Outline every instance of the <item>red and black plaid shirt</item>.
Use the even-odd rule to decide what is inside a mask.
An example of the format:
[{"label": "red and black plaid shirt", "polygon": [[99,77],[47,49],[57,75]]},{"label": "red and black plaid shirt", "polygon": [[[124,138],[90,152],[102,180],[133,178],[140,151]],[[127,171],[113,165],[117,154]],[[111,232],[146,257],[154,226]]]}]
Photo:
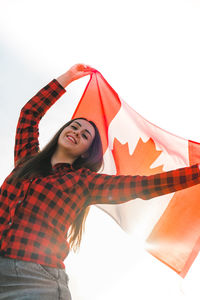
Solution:
[{"label": "red and black plaid shirt", "polygon": [[[200,182],[199,171],[198,165],[149,176],[115,176],[96,173],[84,168],[76,170],[70,165],[66,163],[58,163],[52,169],[49,175],[44,177],[40,176],[14,185],[9,180],[15,168],[5,180],[0,191],[0,255],[7,257],[30,261],[52,267],[65,268],[63,262],[69,251],[69,246],[66,240],[68,229],[82,208],[92,204],[99,204],[104,203],[115,204],[124,202],[136,198],[149,199],[160,195],[177,191],[177,190],[189,187]],[[22,108],[17,128],[15,147],[15,162],[24,157],[36,154],[39,150],[38,135],[38,125],[40,120],[47,110],[58,100],[65,90],[56,80],[54,80],[41,90]]]}]

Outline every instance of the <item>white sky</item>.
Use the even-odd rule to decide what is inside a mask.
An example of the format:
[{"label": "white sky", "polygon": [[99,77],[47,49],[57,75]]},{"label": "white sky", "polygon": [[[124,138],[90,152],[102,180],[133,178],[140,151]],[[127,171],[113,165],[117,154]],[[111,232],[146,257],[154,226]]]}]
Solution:
[{"label": "white sky", "polygon": [[[48,82],[65,71],[72,65],[78,62],[89,64],[99,70],[121,97],[139,113],[151,122],[168,131],[185,138],[200,142],[199,126],[200,74],[200,0],[195,0],[156,0],[125,1],[59,0],[55,1],[49,0],[0,0],[0,82],[1,92],[0,129],[1,145],[0,149],[1,183],[12,167],[14,135],[19,111],[26,101]],[[141,244],[130,240],[110,218],[101,211],[94,207],[88,217],[85,236],[79,255],[70,254],[66,262],[66,268],[70,278],[70,288],[74,300],[91,300],[146,299],[147,297],[155,299],[199,299],[200,293],[198,286],[200,272],[198,256],[184,281],[178,275],[144,251]],[[54,121],[41,128],[41,145],[64,121],[69,119],[78,98],[77,86],[84,88],[87,77],[69,86],[67,95],[62,100],[66,103],[72,95],[76,95],[74,102],[67,103],[67,110],[62,114],[63,109],[59,102],[53,116]]]}]

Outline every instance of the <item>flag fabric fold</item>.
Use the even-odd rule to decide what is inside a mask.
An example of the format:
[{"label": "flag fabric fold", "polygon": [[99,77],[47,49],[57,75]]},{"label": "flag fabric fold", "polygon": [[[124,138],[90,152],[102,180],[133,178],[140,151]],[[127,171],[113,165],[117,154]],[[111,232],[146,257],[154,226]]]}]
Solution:
[{"label": "flag fabric fold", "polygon": [[[178,137],[162,129],[146,120],[122,100],[115,91],[98,71],[94,71],[91,76],[72,118],[84,117],[95,122],[100,132],[103,144],[104,158],[104,168],[103,173],[111,174],[134,175],[150,175],[194,164],[200,161],[200,144],[195,142]],[[133,200],[123,204],[117,205],[97,205],[112,217],[121,227],[124,230],[130,234],[139,236],[141,240],[144,240],[147,251],[177,272],[180,276],[185,277],[197,254],[200,248],[200,187],[199,185],[171,194],[158,197],[148,201],[144,201],[140,199]]]}]

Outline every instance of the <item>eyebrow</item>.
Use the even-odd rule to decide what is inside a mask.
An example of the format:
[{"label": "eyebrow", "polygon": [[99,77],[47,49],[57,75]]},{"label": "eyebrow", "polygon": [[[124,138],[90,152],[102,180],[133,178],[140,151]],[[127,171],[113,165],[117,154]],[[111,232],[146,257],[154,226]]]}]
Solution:
[{"label": "eyebrow", "polygon": [[[77,123],[81,128],[82,126],[78,121],[74,121],[74,123]],[[92,137],[92,136],[89,130],[85,129],[86,132],[89,133],[90,136]]]}]

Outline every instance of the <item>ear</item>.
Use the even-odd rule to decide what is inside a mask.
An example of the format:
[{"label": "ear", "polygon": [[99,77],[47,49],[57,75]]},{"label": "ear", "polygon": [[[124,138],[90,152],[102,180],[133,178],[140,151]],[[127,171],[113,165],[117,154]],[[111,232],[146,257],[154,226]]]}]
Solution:
[{"label": "ear", "polygon": [[83,153],[81,156],[81,158],[85,159],[86,158],[90,155],[86,152],[87,153]]}]

